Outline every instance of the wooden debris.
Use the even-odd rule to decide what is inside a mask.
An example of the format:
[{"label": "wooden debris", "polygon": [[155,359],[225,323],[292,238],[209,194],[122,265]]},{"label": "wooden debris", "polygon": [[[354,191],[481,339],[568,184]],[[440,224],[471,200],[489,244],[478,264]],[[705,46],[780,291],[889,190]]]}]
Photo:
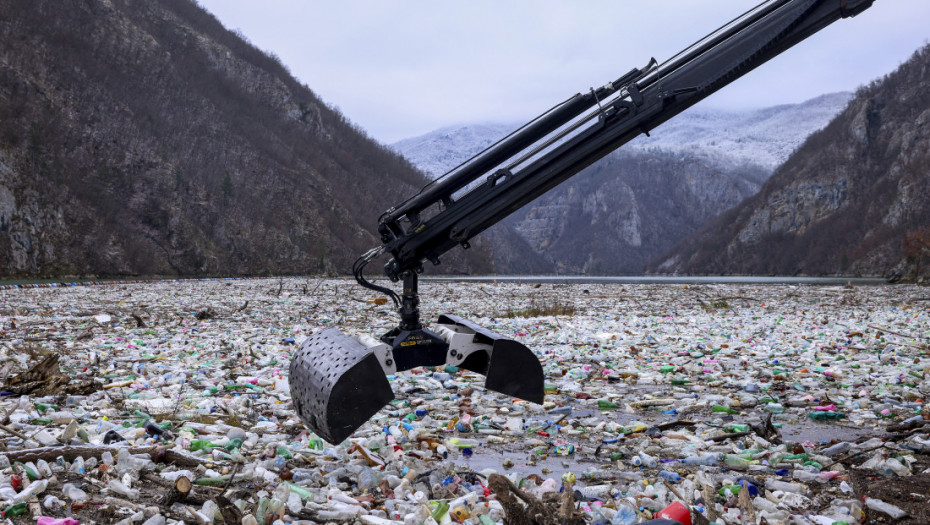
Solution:
[{"label": "wooden debris", "polygon": [[739,492],[738,501],[739,506],[744,516],[748,518],[748,523],[756,523],[757,521],[752,501],[747,484],[743,484],[743,485]]},{"label": "wooden debris", "polygon": [[161,506],[168,507],[177,502],[185,502],[190,494],[193,485],[190,479],[184,476],[178,476],[170,490],[166,493],[161,502]]},{"label": "wooden debris", "polygon": [[708,441],[717,442],[726,440],[726,439],[743,437],[752,434],[749,430],[744,432],[726,433],[708,438],[705,440]]},{"label": "wooden debris", "polygon": [[30,369],[9,379],[3,390],[19,395],[88,395],[100,389],[101,385],[93,380],[84,380],[71,383],[71,379],[61,373],[58,365],[60,354],[52,353],[39,362]]},{"label": "wooden debris", "polygon": [[585,525],[585,514],[574,507],[573,490],[566,489],[561,496],[541,502],[533,495],[523,491],[517,487],[507,477],[497,474],[491,474],[488,479],[488,486],[494,492],[504,509],[506,523],[514,525]]},{"label": "wooden debris", "polygon": [[[83,445],[75,446],[53,447],[42,447],[8,452],[4,453],[12,463],[18,461],[24,463],[41,459],[52,462],[61,455],[66,461],[70,462],[79,457],[86,459],[90,457],[101,458],[103,453],[108,451],[115,456],[122,447],[118,446]],[[202,464],[201,459],[179,452],[154,445],[148,446],[128,447],[129,454],[148,454],[155,463],[167,463],[185,467],[196,467]]]},{"label": "wooden debris", "polygon": [[214,498],[214,502],[218,505],[219,509],[226,524],[240,524],[243,516],[241,510],[227,498],[222,495],[219,495]]},{"label": "wooden debris", "polygon": [[716,508],[714,503],[715,499],[715,493],[712,487],[705,484],[702,489],[702,495],[705,502],[705,508],[707,512],[707,517],[709,521],[714,522],[717,520]]}]

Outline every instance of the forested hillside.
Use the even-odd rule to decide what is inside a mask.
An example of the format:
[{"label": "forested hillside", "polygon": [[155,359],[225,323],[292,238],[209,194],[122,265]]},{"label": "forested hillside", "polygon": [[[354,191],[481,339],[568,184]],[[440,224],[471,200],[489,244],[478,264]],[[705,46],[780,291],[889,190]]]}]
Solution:
[{"label": "forested hillside", "polygon": [[[293,78],[279,60],[260,51],[189,0],[91,0],[76,2],[0,0],[0,277],[52,277],[70,275],[224,275],[347,272],[356,256],[380,242],[374,231],[379,213],[423,186],[424,178],[400,156],[377,144]],[[479,247],[470,265],[451,257],[443,260],[450,271],[490,271],[490,256]]]}]

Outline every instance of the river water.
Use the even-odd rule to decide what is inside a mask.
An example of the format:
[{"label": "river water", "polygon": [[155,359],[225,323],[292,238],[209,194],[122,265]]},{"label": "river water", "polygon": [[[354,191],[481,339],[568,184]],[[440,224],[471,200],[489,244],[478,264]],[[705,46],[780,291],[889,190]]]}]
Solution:
[{"label": "river water", "polygon": [[422,276],[422,280],[439,281],[472,282],[513,282],[536,283],[595,284],[711,284],[788,285],[817,285],[821,286],[842,285],[882,285],[887,283],[883,278],[844,277],[801,277],[779,276],[544,276],[522,275],[493,275],[491,276]]}]

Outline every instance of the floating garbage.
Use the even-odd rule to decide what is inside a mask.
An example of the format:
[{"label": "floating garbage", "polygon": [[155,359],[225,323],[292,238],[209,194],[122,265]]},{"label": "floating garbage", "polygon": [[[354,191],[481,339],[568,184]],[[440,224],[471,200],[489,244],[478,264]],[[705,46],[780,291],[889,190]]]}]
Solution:
[{"label": "floating garbage", "polygon": [[[368,524],[458,523],[488,525],[535,509],[579,523],[785,523],[802,513],[810,523],[864,523],[875,516],[926,523],[922,502],[909,501],[910,487],[930,483],[930,416],[925,409],[925,393],[930,391],[930,304],[922,288],[906,286],[679,285],[485,283],[480,294],[463,292],[479,284],[423,281],[443,304],[421,304],[425,320],[446,313],[465,316],[533,350],[544,368],[546,394],[543,406],[485,390],[482,376],[454,367],[417,368],[388,377],[395,399],[341,443],[330,443],[301,425],[290,398],[288,364],[304,339],[331,326],[351,335],[384,332],[394,323],[390,305],[358,295],[354,281],[292,278],[109,283],[97,286],[0,288],[0,393],[0,512],[15,523],[116,523],[154,525],[180,523],[309,523],[355,521]],[[540,307],[550,298],[573,303],[573,315],[548,315]],[[538,316],[521,318],[531,304]]]}]

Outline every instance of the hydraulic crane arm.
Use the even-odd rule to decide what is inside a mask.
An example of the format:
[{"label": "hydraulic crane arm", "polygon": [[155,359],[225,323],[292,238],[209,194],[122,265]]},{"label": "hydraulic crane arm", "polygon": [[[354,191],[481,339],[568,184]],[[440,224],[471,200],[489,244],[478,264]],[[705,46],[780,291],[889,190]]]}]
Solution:
[{"label": "hydraulic crane arm", "polygon": [[[446,314],[427,330],[420,321],[417,281],[425,260],[439,265],[439,257],[459,244],[466,248],[473,237],[635,137],[649,131],[836,20],[858,14],[872,5],[873,0],[767,0],[660,65],[653,59],[644,68],[634,69],[601,87],[569,98],[381,216],[379,224],[382,245],[367,252],[354,264],[355,279],[363,286],[389,295],[398,307],[400,325],[377,339],[363,335],[350,337],[333,328],[307,338],[293,357],[290,368],[291,393],[299,416],[318,434],[332,443],[342,441],[394,397],[386,376],[420,366],[452,365],[486,375],[485,388],[542,404],[544,372],[536,356],[528,347],[460,318]],[[392,281],[403,280],[402,294],[366,281],[362,273],[366,265],[387,252],[392,256],[383,269]]]},{"label": "hydraulic crane arm", "polygon": [[[600,88],[573,96],[401,205],[387,211],[380,219],[379,229],[385,249],[393,255],[384,272],[394,281],[406,271],[420,272],[425,259],[437,264],[441,255],[457,245],[467,246],[470,239],[642,133],[646,133],[836,20],[857,14],[871,5],[873,0],[772,0],[763,3],[660,65],[654,59],[641,69],[635,69]],[[483,178],[482,182],[457,198],[455,193]],[[438,206],[443,209],[428,214],[429,209]]]}]

